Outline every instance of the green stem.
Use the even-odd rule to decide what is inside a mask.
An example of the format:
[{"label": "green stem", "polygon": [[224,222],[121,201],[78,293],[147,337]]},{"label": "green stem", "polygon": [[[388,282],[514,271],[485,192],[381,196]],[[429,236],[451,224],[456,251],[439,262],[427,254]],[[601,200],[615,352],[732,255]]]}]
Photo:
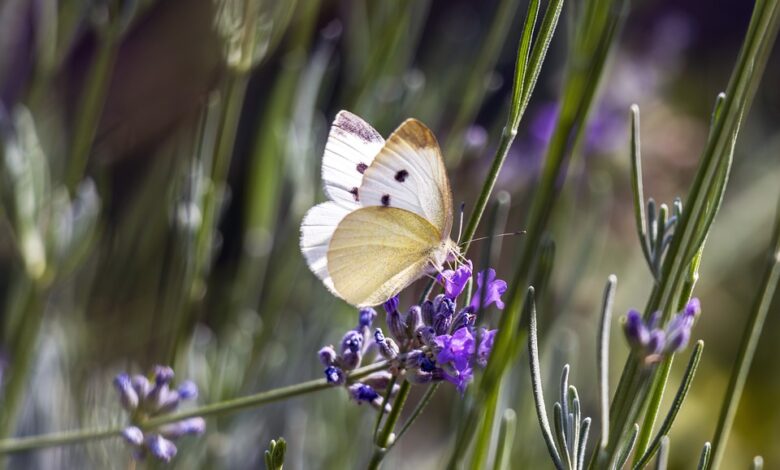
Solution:
[{"label": "green stem", "polygon": [[376,447],[373,455],[367,469],[373,470],[378,469],[391,443],[391,438],[393,430],[401,414],[402,410],[411,388],[411,382],[404,380],[393,403],[391,411],[388,416],[384,426],[375,443]]},{"label": "green stem", "polygon": [[429,386],[425,393],[407,420],[398,432],[394,441],[390,446],[390,449],[402,437],[426,407],[437,390],[440,384],[440,381]]},{"label": "green stem", "polygon": [[2,407],[0,411],[0,438],[5,438],[14,432],[19,412],[25,397],[24,391],[29,375],[30,369],[36,356],[36,347],[40,328],[43,321],[44,311],[41,299],[42,293],[40,288],[34,281],[26,280],[26,285],[20,295],[24,296],[22,309],[23,316],[15,337],[12,341],[10,374],[2,392]]},{"label": "green stem", "polygon": [[119,44],[120,35],[118,27],[111,26],[99,39],[97,50],[86,79],[82,90],[83,96],[76,117],[76,123],[70,148],[66,182],[69,192],[73,194],[84,174],[100,117],[102,112],[110,81]]},{"label": "green stem", "polygon": [[725,449],[725,444],[728,438],[761,333],[776,289],[780,280],[780,203],[777,210],[769,260],[747,324],[743,334],[738,354],[735,362],[736,366],[731,375],[725,399],[722,406],[714,438],[712,442],[712,455],[710,468],[718,468]]},{"label": "green stem", "polygon": [[[194,417],[205,417],[225,414],[256,407],[286,399],[335,387],[322,378],[241,397],[149,419],[139,426],[145,430],[151,430],[163,425]],[[63,445],[118,436],[125,426],[107,429],[92,429],[69,431],[26,437],[0,440],[0,454],[4,454],[39,448]],[[386,369],[390,365],[388,361],[381,361],[352,371],[348,376],[348,381],[356,380],[377,371]]]},{"label": "green stem", "polygon": [[470,468],[476,470],[483,468],[487,468],[487,459],[493,435],[493,426],[500,393],[497,391],[488,396],[486,401],[483,405],[483,415],[485,417],[481,420],[481,424],[477,432],[477,437],[472,455]]},{"label": "green stem", "polygon": [[461,159],[464,147],[464,138],[463,131],[473,120],[484,98],[486,90],[486,81],[489,73],[494,68],[519,4],[519,0],[501,0],[488,31],[488,35],[479,53],[476,58],[464,88],[465,92],[452,125],[449,132],[450,138],[445,150],[445,156],[453,167]]}]

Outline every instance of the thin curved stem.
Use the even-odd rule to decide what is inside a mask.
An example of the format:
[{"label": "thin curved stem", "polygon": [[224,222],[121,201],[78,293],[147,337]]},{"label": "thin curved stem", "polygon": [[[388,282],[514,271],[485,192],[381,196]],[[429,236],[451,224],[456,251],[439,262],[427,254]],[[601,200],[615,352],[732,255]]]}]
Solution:
[{"label": "thin curved stem", "polygon": [[[148,430],[167,424],[193,417],[203,417],[226,414],[249,408],[254,408],[270,403],[335,387],[322,378],[266,391],[251,395],[237,398],[190,409],[185,411],[152,418],[140,425],[141,429]],[[125,426],[113,428],[103,429],[90,429],[67,431],[41,435],[0,440],[0,454],[4,454],[39,448],[57,446],[118,436]],[[385,369],[390,366],[388,361],[382,361],[354,370],[348,376],[348,380],[358,379],[377,371]]]}]

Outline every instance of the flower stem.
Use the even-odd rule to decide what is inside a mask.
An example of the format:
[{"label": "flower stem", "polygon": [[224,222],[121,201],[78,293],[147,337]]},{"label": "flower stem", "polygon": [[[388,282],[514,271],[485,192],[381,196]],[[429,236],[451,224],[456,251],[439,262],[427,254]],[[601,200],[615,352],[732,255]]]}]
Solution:
[{"label": "flower stem", "polygon": [[373,455],[367,469],[373,470],[378,469],[391,443],[391,438],[392,432],[399,418],[405,402],[408,397],[411,387],[411,382],[404,380],[393,403],[391,411],[387,418],[386,422],[375,443],[376,447]]},{"label": "flower stem", "polygon": [[730,379],[725,399],[722,406],[714,438],[712,442],[712,457],[707,468],[718,468],[725,449],[725,444],[730,432],[759,338],[776,289],[780,280],[780,204],[778,204],[773,237],[771,247],[771,255],[757,296],[742,338],[738,355],[735,362],[736,366],[733,371]]},{"label": "flower stem", "polygon": [[[332,384],[328,383],[326,379],[322,378],[262,392],[252,395],[237,398],[190,409],[185,411],[152,418],[144,422],[140,427],[145,430],[151,430],[160,426],[193,417],[202,417],[227,414],[249,408],[254,408],[270,403],[322,390],[334,388]],[[90,429],[67,431],[27,437],[0,440],[0,454],[4,454],[39,448],[57,446],[118,436],[124,427],[104,429]],[[380,370],[386,369],[389,365],[389,361],[382,361],[352,371],[348,376],[348,380],[355,380]]]}]

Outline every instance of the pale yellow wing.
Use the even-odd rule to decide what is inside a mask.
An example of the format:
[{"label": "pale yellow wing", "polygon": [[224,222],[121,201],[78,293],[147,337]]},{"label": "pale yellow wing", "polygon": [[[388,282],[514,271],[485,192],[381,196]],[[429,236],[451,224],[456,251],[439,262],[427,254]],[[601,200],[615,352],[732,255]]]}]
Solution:
[{"label": "pale yellow wing", "polygon": [[445,165],[435,136],[424,124],[415,119],[407,119],[393,133],[365,171],[359,191],[359,198],[361,206],[381,206],[405,209],[422,217],[436,227],[445,239],[449,237],[453,222],[452,203],[452,195]]},{"label": "pale yellow wing", "polygon": [[383,303],[423,275],[432,256],[442,245],[441,233],[434,225],[413,212],[391,207],[365,207],[349,213],[339,224],[332,237],[327,254],[327,267],[336,293],[346,301],[357,306],[369,306]]}]

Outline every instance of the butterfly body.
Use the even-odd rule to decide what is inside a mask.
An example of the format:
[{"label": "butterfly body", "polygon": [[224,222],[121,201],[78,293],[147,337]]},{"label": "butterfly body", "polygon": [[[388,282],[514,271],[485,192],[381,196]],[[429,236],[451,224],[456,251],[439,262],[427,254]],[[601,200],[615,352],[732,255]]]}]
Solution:
[{"label": "butterfly body", "polygon": [[439,147],[431,131],[414,118],[406,121],[385,141],[367,122],[343,110],[337,116],[331,129],[323,160],[323,182],[330,201],[315,206],[305,215],[301,228],[301,248],[310,268],[335,295],[356,306],[377,305],[397,294],[410,283],[428,273],[441,271],[444,264],[457,258],[459,252],[457,244],[449,238],[452,225],[452,197]]}]

